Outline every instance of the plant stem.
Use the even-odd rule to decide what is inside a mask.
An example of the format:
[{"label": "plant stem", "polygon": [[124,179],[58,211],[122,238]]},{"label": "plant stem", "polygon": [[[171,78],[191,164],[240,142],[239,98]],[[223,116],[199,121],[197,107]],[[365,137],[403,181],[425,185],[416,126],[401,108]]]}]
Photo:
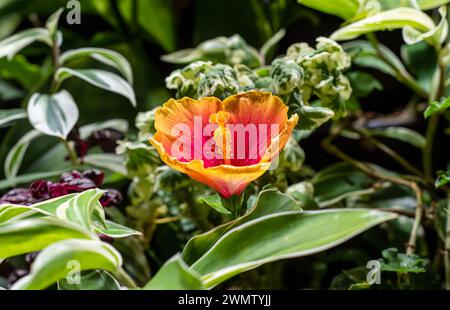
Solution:
[{"label": "plant stem", "polygon": [[446,289],[450,291],[450,192],[449,192],[447,200],[447,214],[446,229],[445,242],[444,259],[445,275],[446,285]]},{"label": "plant stem", "polygon": [[235,219],[241,216],[242,211],[241,196],[234,195],[228,198],[224,198],[221,196],[222,203],[226,209],[230,211],[231,213],[232,218]]},{"label": "plant stem", "polygon": [[76,166],[79,164],[78,158],[76,153],[74,149],[71,146],[67,140],[61,139],[61,140],[65,147],[69,155],[70,160],[71,160],[73,165]]},{"label": "plant stem", "polygon": [[332,144],[332,142],[338,135],[341,129],[339,126],[331,129],[330,135],[322,141],[322,147],[330,153],[343,160],[348,162],[368,175],[378,179],[387,181],[396,184],[408,187],[414,191],[417,203],[415,211],[415,217],[413,226],[407,246],[406,253],[410,255],[414,253],[416,242],[418,229],[422,220],[423,208],[422,191],[416,182],[403,179],[399,177],[384,174],[379,171],[374,169],[365,163],[351,157]]},{"label": "plant stem", "polygon": [[119,282],[128,288],[137,289],[138,287],[134,281],[126,272],[121,266],[118,271],[115,274],[116,277]]},{"label": "plant stem", "polygon": [[423,150],[423,167],[425,175],[428,179],[433,177],[433,172],[432,155],[434,138],[437,128],[439,120],[439,114],[437,113],[431,116],[428,122],[425,136],[426,140],[425,146]]},{"label": "plant stem", "polygon": [[410,73],[405,70],[401,70],[386,56],[381,48],[377,38],[374,33],[369,33],[367,37],[369,41],[376,50],[377,53],[381,60],[382,60],[392,68],[396,73],[396,77],[398,81],[402,83],[408,87],[421,97],[428,99],[429,94],[420,85],[411,75]]},{"label": "plant stem", "polygon": [[420,177],[424,177],[423,173],[419,170],[416,168],[403,157],[398,153],[389,147],[385,144],[372,137],[370,134],[368,134],[361,130],[357,130],[357,132],[361,134],[372,144],[391,157],[399,163],[406,170]]}]

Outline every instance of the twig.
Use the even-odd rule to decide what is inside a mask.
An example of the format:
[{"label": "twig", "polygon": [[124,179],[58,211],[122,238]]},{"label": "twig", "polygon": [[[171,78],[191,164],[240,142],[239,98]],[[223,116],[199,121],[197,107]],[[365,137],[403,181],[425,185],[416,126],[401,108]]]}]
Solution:
[{"label": "twig", "polygon": [[450,192],[449,192],[447,200],[447,213],[446,230],[445,241],[444,260],[445,273],[446,289],[450,291]]},{"label": "twig", "polygon": [[330,135],[322,141],[323,148],[340,159],[348,162],[365,173],[374,178],[405,186],[410,188],[414,191],[417,203],[415,211],[415,218],[413,226],[407,246],[406,251],[407,254],[413,254],[415,249],[418,229],[422,220],[423,210],[422,192],[417,183],[397,177],[381,173],[365,163],[351,157],[332,144],[332,142],[340,132],[341,128],[339,126],[331,129]]},{"label": "twig", "polygon": [[129,288],[135,289],[138,288],[138,287],[134,281],[125,271],[121,266],[118,271],[115,274],[116,277],[119,282],[125,286]]}]

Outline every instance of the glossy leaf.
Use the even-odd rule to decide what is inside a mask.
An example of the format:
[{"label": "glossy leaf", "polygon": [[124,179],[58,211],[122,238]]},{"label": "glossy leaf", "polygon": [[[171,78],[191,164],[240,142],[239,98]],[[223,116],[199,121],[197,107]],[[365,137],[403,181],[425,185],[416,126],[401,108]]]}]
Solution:
[{"label": "glossy leaf", "polygon": [[124,164],[124,158],[120,155],[104,153],[98,153],[94,154],[89,154],[84,157],[84,163],[91,165],[98,168],[107,169],[111,171],[119,173],[123,175],[127,175],[127,171]]},{"label": "glossy leaf", "polygon": [[27,46],[37,41],[44,42],[51,46],[51,38],[49,33],[47,29],[41,28],[34,28],[20,32],[1,41],[0,42],[0,58],[7,57],[9,60],[13,58],[15,54]]},{"label": "glossy leaf", "polygon": [[325,207],[333,205],[348,197],[369,193],[372,191],[372,186],[375,181],[359,170],[358,170],[348,163],[338,163],[325,168],[319,172],[313,177],[312,182],[314,189],[314,195],[317,202],[321,207]]},{"label": "glossy leaf", "polygon": [[56,208],[56,216],[61,219],[80,225],[88,230],[92,230],[92,223],[93,217],[96,212],[101,215],[99,219],[103,222],[104,220],[104,213],[103,208],[99,202],[99,198],[103,195],[104,192],[98,189],[91,189],[80,193],[74,196]]},{"label": "glossy leaf", "polygon": [[450,108],[450,97],[448,97],[439,102],[435,101],[431,102],[425,111],[424,113],[424,117],[427,118],[436,113],[439,113],[449,108]]},{"label": "glossy leaf", "polygon": [[330,39],[337,40],[351,40],[361,35],[377,31],[399,29],[408,26],[423,32],[429,31],[435,27],[433,20],[429,16],[422,12],[411,8],[399,8],[382,12],[381,12],[343,27],[332,34]]},{"label": "glossy leaf", "polygon": [[212,287],[225,280],[237,274],[269,262],[289,258],[305,256],[320,252],[338,245],[346,241],[368,229],[385,221],[394,219],[397,215],[391,213],[364,209],[338,209],[334,210],[299,212],[290,212],[268,215],[249,222],[229,231],[218,240],[206,253],[193,264],[190,268],[202,275],[202,279],[206,287]]},{"label": "glossy leaf", "polygon": [[33,173],[23,174],[10,179],[0,180],[0,190],[6,189],[12,187],[16,185],[24,184],[28,184],[35,180],[40,179],[46,179],[55,177],[61,175],[62,173],[66,171],[67,170],[57,170],[53,171],[48,171]]},{"label": "glossy leaf", "polygon": [[133,106],[136,106],[136,100],[134,92],[130,84],[119,76],[113,73],[107,71],[95,69],[71,69],[63,67],[57,70],[56,77],[60,83],[68,78],[73,77],[77,77],[95,86],[108,91],[119,94],[127,98],[131,102]]},{"label": "glossy leaf", "polygon": [[342,18],[346,20],[350,19],[357,13],[359,5],[359,0],[335,0],[331,1],[327,0],[298,0],[299,3],[316,10],[320,11],[324,13],[331,14]]},{"label": "glossy leaf", "polygon": [[408,128],[400,127],[390,127],[388,128],[380,129],[376,129],[370,130],[371,134],[377,136],[389,138],[399,140],[412,145],[418,148],[424,148],[426,144],[426,140],[424,136],[417,132]]},{"label": "glossy leaf", "polygon": [[22,109],[7,109],[5,110],[0,110],[0,128],[4,126],[6,126],[13,122],[17,120],[23,119],[27,117],[26,111]]},{"label": "glossy leaf", "polygon": [[278,213],[294,211],[300,211],[301,209],[297,202],[293,198],[274,189],[268,189],[260,192],[257,200],[251,210],[245,215],[235,220],[216,227],[209,231],[191,238],[185,247],[182,254],[183,258],[186,263],[191,264],[205,253],[224,233],[245,223],[263,216]]},{"label": "glossy leaf", "polygon": [[65,279],[58,281],[58,290],[120,290],[120,285],[116,279],[109,273],[105,271],[101,270],[91,270],[85,271],[80,274],[80,283],[72,283],[75,281],[69,281]]},{"label": "glossy leaf", "polygon": [[222,203],[222,201],[219,194],[214,194],[214,195],[202,197],[198,201],[214,209],[218,212],[224,214],[230,215],[232,213],[224,207]]},{"label": "glossy leaf", "polygon": [[35,139],[42,135],[38,130],[32,130],[27,133],[12,147],[7,156],[5,160],[4,167],[5,176],[10,179],[15,178],[19,170],[23,160],[25,154],[31,142]]},{"label": "glossy leaf", "polygon": [[64,11],[64,9],[62,8],[60,8],[50,16],[47,20],[45,24],[46,27],[50,35],[53,36],[57,33],[59,20],[60,20],[61,15]]},{"label": "glossy leaf", "polygon": [[107,220],[105,222],[105,228],[101,225],[96,225],[94,230],[98,233],[106,235],[113,238],[123,238],[136,235],[142,235],[142,233],[133,229],[127,227],[111,221]]},{"label": "glossy leaf", "polygon": [[44,289],[61,279],[71,277],[71,272],[75,267],[79,271],[98,269],[116,272],[120,267],[122,263],[122,259],[120,255],[113,247],[106,243],[95,240],[66,240],[52,244],[41,252],[33,263],[29,274],[15,283],[12,288],[14,290],[35,290]]},{"label": "glossy leaf", "polygon": [[55,242],[66,239],[87,239],[96,238],[94,235],[78,226],[52,218],[37,218],[35,219],[28,219],[20,221],[16,221],[1,225],[0,230],[0,258],[5,258],[35,251],[39,251]]},{"label": "glossy leaf", "polygon": [[194,271],[188,268],[186,264],[182,259],[180,255],[175,255],[163,265],[156,275],[152,278],[153,279],[142,288],[145,290],[197,290],[204,289],[202,282],[199,275]]},{"label": "glossy leaf", "polygon": [[42,94],[34,94],[30,99],[27,110],[30,122],[35,129],[45,134],[61,138],[65,140],[72,129],[78,120],[79,114],[78,108],[72,96],[67,91],[63,90],[58,93],[52,95]]},{"label": "glossy leaf", "polygon": [[118,70],[128,81],[131,85],[133,82],[133,73],[130,65],[127,59],[120,54],[114,51],[102,48],[81,48],[67,51],[62,54],[60,60],[63,65],[72,60],[86,57],[90,57],[102,63],[112,67]]}]

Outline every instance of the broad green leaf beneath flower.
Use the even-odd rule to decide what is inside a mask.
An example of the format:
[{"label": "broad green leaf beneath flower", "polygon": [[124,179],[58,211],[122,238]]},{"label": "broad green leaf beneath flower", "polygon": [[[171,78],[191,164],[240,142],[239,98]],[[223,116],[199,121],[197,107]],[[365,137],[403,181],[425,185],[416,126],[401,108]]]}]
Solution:
[{"label": "broad green leaf beneath flower", "polygon": [[44,94],[34,94],[29,101],[27,111],[30,122],[35,129],[45,134],[61,138],[65,140],[72,129],[78,120],[79,114],[78,108],[73,98],[68,91],[63,90],[58,93],[50,95]]},{"label": "broad green leaf beneath flower", "polygon": [[114,51],[108,49],[100,48],[89,48],[81,48],[67,51],[62,54],[60,58],[61,63],[64,65],[70,61],[86,57],[90,57],[102,63],[112,67],[116,69],[127,79],[130,84],[133,84],[133,74],[132,69],[128,61],[125,57],[118,53]]},{"label": "broad green leaf beneath flower", "polygon": [[28,219],[4,224],[0,226],[0,255],[0,259],[36,251],[39,251],[55,242],[67,239],[96,239],[96,236],[79,226],[66,222],[52,218],[36,218],[34,219]]},{"label": "broad green leaf beneath flower", "polygon": [[177,254],[165,263],[152,279],[142,288],[145,290],[197,290],[204,289],[200,276],[194,271],[190,269],[183,260],[180,255]]},{"label": "broad green leaf beneath flower", "polygon": [[224,233],[245,223],[263,216],[278,213],[293,211],[300,211],[301,209],[298,203],[293,198],[274,189],[268,189],[260,192],[257,200],[251,210],[245,215],[235,220],[216,227],[209,231],[191,238],[185,247],[182,254],[184,260],[189,264],[191,264],[208,250]]},{"label": "broad green leaf beneath flower", "polygon": [[116,273],[122,264],[122,259],[119,253],[113,247],[106,243],[96,240],[79,240],[66,240],[54,243],[42,251],[37,257],[33,263],[29,274],[15,283],[12,288],[14,290],[37,290],[44,289],[61,279],[73,279],[74,275],[79,271],[98,269]]},{"label": "broad green leaf beneath flower", "polygon": [[68,78],[73,77],[77,77],[95,86],[108,91],[119,94],[125,97],[130,101],[133,106],[136,106],[136,100],[134,91],[130,84],[121,77],[113,73],[107,71],[96,69],[70,69],[65,67],[61,67],[56,73],[56,79],[61,83]]},{"label": "broad green leaf beneath flower", "polygon": [[282,259],[305,256],[320,252],[338,245],[374,226],[397,217],[397,215],[392,213],[363,209],[332,209],[321,211],[295,212],[288,212],[273,214],[261,217],[232,229],[225,234],[201,257],[192,264],[190,268],[202,275],[202,279],[206,287],[212,287],[237,274],[254,268],[266,263]]}]

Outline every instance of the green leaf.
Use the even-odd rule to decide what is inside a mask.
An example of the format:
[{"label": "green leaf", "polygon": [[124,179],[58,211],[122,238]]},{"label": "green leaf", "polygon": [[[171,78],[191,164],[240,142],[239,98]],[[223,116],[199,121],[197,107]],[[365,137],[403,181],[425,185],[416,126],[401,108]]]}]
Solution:
[{"label": "green leaf", "polygon": [[[23,97],[25,93],[9,83],[1,79],[0,80],[0,100],[3,101],[8,101],[22,98]],[[2,119],[4,111],[9,111],[7,110],[0,110],[0,127],[4,126]],[[14,109],[8,109],[11,110],[16,110]]]},{"label": "green leaf", "polygon": [[142,288],[145,290],[199,290],[204,289],[202,282],[199,275],[194,271],[188,268],[186,264],[182,259],[180,255],[177,254],[164,264],[155,276]]},{"label": "green leaf", "polygon": [[205,196],[200,198],[198,202],[203,203],[210,207],[214,209],[218,212],[223,214],[230,215],[231,213],[230,211],[226,209],[223,205],[219,194],[213,194],[215,195]]},{"label": "green leaf", "polygon": [[267,41],[264,44],[261,48],[260,51],[260,53],[263,59],[267,59],[267,57],[269,53],[279,42],[284,37],[286,33],[285,29],[281,29],[276,33]]},{"label": "green leaf", "polygon": [[83,140],[84,139],[88,138],[93,132],[105,129],[111,128],[119,131],[123,133],[127,132],[129,127],[128,122],[126,119],[121,119],[117,118],[115,119],[111,119],[104,121],[97,122],[85,125],[80,127],[79,132],[80,130],[80,136]]},{"label": "green leaf", "polygon": [[351,40],[361,35],[377,31],[399,29],[408,26],[423,32],[429,31],[435,27],[433,20],[429,16],[422,12],[415,9],[403,7],[405,8],[398,8],[378,13],[361,20],[355,22],[343,27],[332,34],[330,38],[334,40]]},{"label": "green leaf", "polygon": [[43,71],[39,66],[31,63],[22,55],[17,55],[9,61],[7,58],[0,58],[0,76],[5,79],[9,80],[13,80],[18,82],[23,89],[30,91],[34,91],[34,88],[39,84],[45,82],[44,80],[47,78],[48,73]]},{"label": "green leaf", "polygon": [[37,93],[32,96],[29,101],[27,111],[30,122],[35,129],[47,135],[58,137],[65,140],[72,129],[78,120],[79,114],[78,108],[73,98],[68,91],[63,90],[55,94],[50,95]]},{"label": "green leaf", "polygon": [[57,208],[64,203],[69,200],[73,198],[76,194],[71,194],[59,197],[43,201],[43,202],[36,203],[30,206],[26,206],[11,204],[0,204],[0,225],[7,222],[33,216],[34,218],[39,212],[41,216],[55,216]]},{"label": "green leaf", "polygon": [[0,58],[7,57],[10,61],[14,56],[14,55],[27,46],[37,41],[47,43],[50,47],[52,43],[50,35],[47,29],[41,28],[34,28],[32,29],[26,30],[18,33],[1,41],[0,42]]},{"label": "green leaf", "polygon": [[406,25],[403,29],[403,37],[405,42],[410,45],[423,41],[425,41],[439,48],[442,43],[444,43],[447,38],[448,32],[447,9],[444,5],[439,10],[441,18],[439,24],[428,31],[424,32],[419,31],[414,28]]},{"label": "green leaf", "polygon": [[60,8],[50,16],[47,20],[45,24],[46,28],[51,36],[54,37],[52,36],[56,35],[58,29],[58,25],[61,15],[64,11],[64,9],[62,8]]},{"label": "green leaf", "polygon": [[11,149],[8,153],[4,164],[4,168],[5,176],[9,179],[15,178],[19,170],[25,154],[31,142],[38,137],[42,135],[38,130],[32,130],[25,134]]},{"label": "green leaf", "polygon": [[390,248],[382,251],[383,258],[381,260],[381,270],[384,271],[394,272],[403,274],[406,273],[424,273],[426,270],[427,260],[421,258],[417,255],[413,254],[409,254],[399,253],[397,248]]},{"label": "green leaf", "polygon": [[384,90],[382,84],[375,78],[371,75],[365,72],[359,71],[352,71],[347,74],[350,81],[352,87],[353,93],[357,98],[363,98],[367,96],[376,90],[380,91]]},{"label": "green leaf", "polygon": [[71,69],[63,67],[59,69],[56,73],[56,77],[59,82],[60,83],[70,77],[77,77],[95,86],[108,91],[119,94],[127,98],[131,102],[133,106],[136,106],[136,100],[134,92],[130,84],[119,76],[113,73],[107,71],[95,69]]},{"label": "green leaf", "polygon": [[335,114],[331,109],[324,107],[309,106],[303,105],[299,105],[295,111],[299,114],[299,121],[296,129],[307,130],[311,130],[315,129],[319,127],[333,117]]},{"label": "green leaf", "polygon": [[333,205],[348,197],[374,192],[372,188],[375,181],[359,170],[347,163],[343,162],[327,167],[319,172],[313,177],[312,181],[315,193],[315,199],[321,208]]},{"label": "green leaf", "polygon": [[268,189],[260,192],[260,193],[256,202],[250,211],[245,215],[235,220],[216,227],[208,232],[198,235],[190,239],[184,249],[182,255],[185,262],[191,264],[204,254],[223,234],[230,230],[250,221],[266,215],[294,211],[300,212],[301,209],[297,202],[291,197],[282,193],[275,189]]},{"label": "green leaf", "polygon": [[440,102],[434,101],[431,103],[429,105],[425,111],[424,112],[424,117],[427,118],[436,113],[440,113],[445,110],[449,108],[450,108],[450,97],[448,97],[446,98],[441,100]]},{"label": "green leaf", "polygon": [[304,5],[308,7],[322,12],[340,17],[346,20],[350,19],[355,16],[358,10],[359,6],[359,0],[335,0],[331,1],[327,0],[298,0],[299,3]]},{"label": "green leaf", "polygon": [[290,212],[268,215],[249,222],[229,231],[218,240],[204,255],[191,265],[191,269],[201,274],[205,287],[211,287],[237,274],[254,268],[266,263],[284,259],[309,255],[320,252],[338,245],[346,241],[368,229],[385,221],[396,218],[397,214],[365,209],[337,209],[320,211]]},{"label": "green leaf", "polygon": [[23,119],[27,117],[25,110],[21,109],[7,109],[5,110],[0,110],[0,128],[9,125],[16,120]]},{"label": "green leaf", "polygon": [[114,51],[102,48],[92,48],[82,48],[71,50],[65,52],[61,55],[60,60],[63,65],[72,60],[86,57],[90,57],[102,63],[112,67],[118,70],[128,81],[131,85],[133,82],[133,74],[132,69],[129,63],[125,57],[118,53]]},{"label": "green leaf", "polygon": [[96,225],[94,230],[98,233],[106,235],[113,238],[123,238],[136,235],[142,235],[142,233],[133,229],[124,226],[108,220],[106,220],[105,223],[105,228],[101,225]]},{"label": "green leaf", "polygon": [[66,239],[87,239],[96,238],[96,236],[78,226],[52,218],[36,218],[34,219],[28,219],[20,221],[16,221],[0,225],[0,254],[0,258],[6,258],[30,252],[39,251],[55,242]]},{"label": "green leaf", "polygon": [[[396,72],[402,72],[409,75],[407,72],[405,67],[400,59],[389,48],[382,44],[378,44],[379,50],[383,54],[383,58],[380,57],[377,50],[370,42],[363,40],[354,40],[356,41],[347,42],[342,45],[344,49],[351,57],[353,63],[359,66],[364,67],[376,69],[382,72],[390,75],[396,77]],[[397,70],[393,70],[391,66],[392,66]],[[388,59],[387,63],[384,59]]]},{"label": "green leaf", "polygon": [[79,271],[98,269],[110,271],[114,273],[119,269],[122,263],[122,259],[120,255],[113,247],[106,243],[95,240],[66,240],[52,244],[41,252],[33,263],[29,274],[15,283],[12,288],[14,290],[35,290],[44,289],[61,279],[70,278],[72,270]]},{"label": "green leaf", "polygon": [[70,199],[59,206],[56,210],[56,216],[60,219],[64,220],[80,225],[86,229],[91,230],[93,229],[92,224],[93,217],[95,213],[100,214],[99,221],[100,219],[103,225],[104,221],[104,213],[103,208],[99,202],[99,198],[103,195],[104,191],[97,189],[91,189],[80,193],[74,196]]},{"label": "green leaf", "polygon": [[389,138],[399,140],[412,145],[420,149],[424,148],[426,144],[426,140],[424,136],[417,132],[408,128],[400,127],[387,127],[389,128],[378,129],[374,129],[370,130],[370,133],[375,136],[377,136]]},{"label": "green leaf", "polygon": [[52,178],[58,176],[60,176],[63,172],[67,171],[65,169],[63,170],[47,171],[34,173],[24,174],[15,177],[11,179],[0,180],[0,190],[3,190],[12,187],[16,185],[27,184],[35,180],[40,179],[45,179]]},{"label": "green leaf", "polygon": [[120,290],[120,285],[114,277],[109,273],[105,271],[101,270],[91,270],[87,271],[81,272],[80,277],[80,283],[70,283],[65,279],[58,281],[58,290]]},{"label": "green leaf", "polygon": [[96,167],[109,170],[127,176],[127,171],[124,164],[124,160],[123,156],[118,155],[114,154],[102,153],[97,153],[95,154],[89,154],[84,157],[83,160],[85,164],[89,164]]},{"label": "green leaf", "polygon": [[435,187],[438,188],[439,188],[449,183],[450,183],[450,167],[446,170],[448,171],[441,171],[443,170],[437,171],[437,178],[435,182]]}]

